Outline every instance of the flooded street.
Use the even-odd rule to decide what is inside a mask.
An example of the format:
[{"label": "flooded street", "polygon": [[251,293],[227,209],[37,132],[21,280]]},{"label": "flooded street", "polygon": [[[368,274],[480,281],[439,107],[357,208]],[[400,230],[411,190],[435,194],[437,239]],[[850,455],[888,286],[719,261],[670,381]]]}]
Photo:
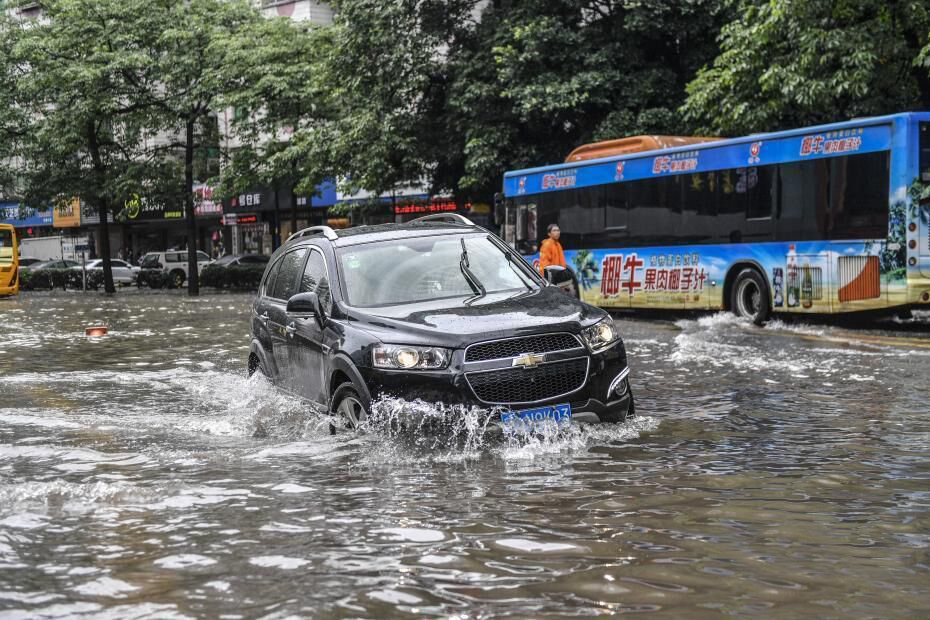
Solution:
[{"label": "flooded street", "polygon": [[[0,302],[0,618],[71,617],[138,618],[209,617],[234,618],[440,616],[586,617],[632,611],[659,618],[910,618],[930,616],[930,320],[858,329],[776,321],[762,330],[724,314],[682,319],[617,319],[628,348],[639,417],[620,426],[578,427],[554,437],[505,439],[479,425],[465,425],[455,443],[381,432],[331,434],[328,421],[308,414],[304,404],[276,392],[260,378],[246,379],[248,295],[208,295],[200,298],[130,291],[110,299],[94,294],[26,294]],[[83,328],[100,321],[110,326],[107,338],[86,339]]]}]

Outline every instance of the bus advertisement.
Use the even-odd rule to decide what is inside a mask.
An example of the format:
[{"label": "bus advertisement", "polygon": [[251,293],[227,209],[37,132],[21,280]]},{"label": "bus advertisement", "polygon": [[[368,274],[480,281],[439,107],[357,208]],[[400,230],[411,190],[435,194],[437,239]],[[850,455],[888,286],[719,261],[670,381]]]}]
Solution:
[{"label": "bus advertisement", "polygon": [[504,175],[504,239],[531,261],[538,261],[539,246],[551,224],[559,225],[566,263],[576,276],[580,298],[604,308],[727,309],[762,323],[770,313],[842,313],[872,311],[900,312],[914,307],[930,308],[930,127],[930,113],[908,113],[683,146],[509,172]]},{"label": "bus advertisement", "polygon": [[11,225],[5,224],[0,224],[0,296],[15,295],[18,291],[18,255],[17,242],[15,230]]}]

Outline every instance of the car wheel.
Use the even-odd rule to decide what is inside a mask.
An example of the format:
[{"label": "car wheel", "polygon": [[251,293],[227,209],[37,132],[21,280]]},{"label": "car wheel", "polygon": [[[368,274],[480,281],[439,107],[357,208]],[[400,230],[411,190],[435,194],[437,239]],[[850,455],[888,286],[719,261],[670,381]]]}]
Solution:
[{"label": "car wheel", "polygon": [[181,288],[183,285],[185,280],[185,276],[183,272],[179,270],[176,270],[170,273],[170,279],[171,285],[175,288]]},{"label": "car wheel", "polygon": [[769,303],[766,283],[757,270],[748,268],[741,271],[737,276],[731,292],[730,306],[733,313],[741,317],[749,318],[757,325],[763,325],[768,318],[771,310]]},{"label": "car wheel", "polygon": [[358,429],[368,416],[367,410],[363,404],[359,395],[352,382],[345,382],[338,387],[335,391],[331,402],[330,411],[333,415],[337,416],[343,419],[347,428],[354,429]]}]

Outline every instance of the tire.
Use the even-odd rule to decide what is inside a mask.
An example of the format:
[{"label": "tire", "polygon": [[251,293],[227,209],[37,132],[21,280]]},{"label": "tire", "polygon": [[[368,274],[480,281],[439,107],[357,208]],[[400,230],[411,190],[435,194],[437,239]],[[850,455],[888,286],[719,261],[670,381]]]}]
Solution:
[{"label": "tire", "polygon": [[731,311],[738,316],[748,318],[756,325],[763,325],[769,317],[771,310],[767,285],[762,275],[755,268],[745,268],[737,275],[731,290],[730,303]]},{"label": "tire", "polygon": [[185,281],[185,275],[183,271],[179,270],[175,270],[170,273],[169,279],[170,285],[174,288],[181,288]]},{"label": "tire", "polygon": [[362,422],[367,418],[368,412],[362,402],[357,390],[352,382],[344,382],[334,391],[330,406],[330,413],[335,416],[342,418],[347,428],[357,430]]}]

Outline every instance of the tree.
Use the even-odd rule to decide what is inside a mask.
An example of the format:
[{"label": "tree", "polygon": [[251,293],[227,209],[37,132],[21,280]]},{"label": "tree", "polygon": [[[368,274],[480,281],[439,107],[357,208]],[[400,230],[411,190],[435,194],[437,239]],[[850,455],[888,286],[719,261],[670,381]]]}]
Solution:
[{"label": "tree", "polygon": [[377,195],[390,192],[403,185],[419,185],[432,180],[435,170],[458,145],[447,143],[445,135],[434,131],[443,124],[444,104],[443,86],[450,48],[463,24],[467,24],[477,0],[391,0],[339,0],[334,2],[335,22],[327,31],[328,44],[321,47],[321,83],[328,85],[327,107],[338,113],[323,116],[314,127],[295,137],[308,149],[310,158],[343,177],[343,186],[351,191],[365,189]]},{"label": "tree", "polygon": [[722,30],[720,53],[711,66],[702,69],[688,86],[688,99],[682,110],[688,120],[706,132],[739,134],[788,128],[861,116],[877,115],[930,106],[930,77],[926,54],[930,24],[930,8],[927,3],[898,0],[833,0],[775,1],[742,0],[737,18]]},{"label": "tree", "polygon": [[310,195],[326,176],[323,167],[306,146],[306,140],[312,138],[316,122],[326,111],[325,85],[321,82],[318,71],[320,51],[328,43],[325,34],[305,22],[298,22],[285,18],[270,18],[258,23],[247,39],[228,42],[223,63],[229,87],[221,98],[223,105],[236,111],[228,129],[237,146],[225,155],[229,160],[220,177],[219,187],[222,194],[231,195],[262,185],[285,190],[290,194],[292,228],[296,231],[297,215],[295,191]]},{"label": "tree", "polygon": [[645,133],[684,133],[688,130],[677,110],[685,98],[685,86],[697,69],[714,58],[718,50],[715,37],[728,17],[725,0],[645,0],[633,3],[622,0],[529,0],[521,2],[499,2],[486,7],[473,39],[455,57],[455,81],[451,90],[450,106],[465,134],[462,147],[466,157],[461,187],[484,196],[500,188],[503,170],[561,161],[574,147],[587,142]]},{"label": "tree", "polygon": [[159,129],[165,134],[178,137],[167,144],[169,150],[179,151],[184,173],[180,189],[187,221],[188,277],[188,293],[193,296],[199,295],[199,276],[197,268],[197,232],[193,193],[195,157],[205,132],[198,135],[197,128],[207,122],[213,122],[219,107],[219,97],[234,86],[226,67],[226,47],[231,41],[248,40],[259,35],[262,19],[260,14],[247,0],[159,0],[146,3],[146,8],[135,13],[132,22],[123,26],[145,43],[149,66],[156,79],[156,87],[151,89],[151,83],[137,84],[156,112]]},{"label": "tree", "polygon": [[[18,131],[6,131],[9,175],[18,181],[9,191],[34,207],[78,197],[94,207],[99,215],[100,251],[103,262],[105,291],[115,293],[110,262],[108,216],[132,189],[144,185],[163,187],[165,169],[148,146],[152,126],[151,107],[137,97],[138,91],[124,77],[132,73],[147,89],[152,87],[140,48],[119,26],[148,4],[143,0],[51,0],[43,4],[44,19],[30,22],[9,18],[3,20],[4,57],[7,103],[0,112],[0,126],[8,128],[18,123]],[[4,4],[0,9],[6,14],[9,7]]]}]

